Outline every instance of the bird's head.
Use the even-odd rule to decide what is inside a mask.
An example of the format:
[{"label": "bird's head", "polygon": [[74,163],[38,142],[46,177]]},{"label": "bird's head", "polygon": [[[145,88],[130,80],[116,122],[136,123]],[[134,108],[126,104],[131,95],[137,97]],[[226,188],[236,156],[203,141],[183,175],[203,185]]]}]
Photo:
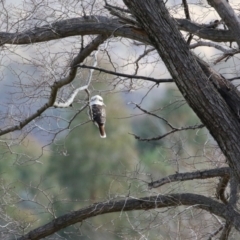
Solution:
[{"label": "bird's head", "polygon": [[103,98],[101,96],[97,95],[96,95],[92,97],[91,96],[90,102],[90,106],[95,105],[93,104],[104,106],[106,105],[103,103]]}]

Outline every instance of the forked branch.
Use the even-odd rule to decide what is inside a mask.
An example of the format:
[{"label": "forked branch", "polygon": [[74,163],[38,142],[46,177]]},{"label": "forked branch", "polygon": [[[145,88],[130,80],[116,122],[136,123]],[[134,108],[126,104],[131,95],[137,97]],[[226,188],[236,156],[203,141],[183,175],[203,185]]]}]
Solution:
[{"label": "forked branch", "polygon": [[135,138],[136,139],[140,141],[147,141],[147,142],[151,141],[155,141],[160,140],[167,136],[176,132],[178,132],[188,130],[193,130],[200,129],[206,126],[203,125],[205,124],[201,124],[192,126],[177,128],[171,125],[166,119],[159,116],[144,109],[137,104],[133,103],[139,109],[143,112],[147,114],[155,117],[163,121],[171,130],[164,134],[156,137],[148,138],[141,138],[141,137],[136,135],[132,133],[129,133],[129,134],[134,136]]}]

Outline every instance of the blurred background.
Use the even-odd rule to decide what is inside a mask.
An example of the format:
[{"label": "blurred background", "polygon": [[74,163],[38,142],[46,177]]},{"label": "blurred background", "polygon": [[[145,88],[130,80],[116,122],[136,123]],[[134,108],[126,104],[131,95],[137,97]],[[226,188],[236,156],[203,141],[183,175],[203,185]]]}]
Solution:
[{"label": "blurred background", "polygon": [[[107,114],[106,130],[107,138],[101,139],[97,128],[88,118],[87,109],[80,111],[86,100],[86,92],[80,92],[71,107],[62,109],[51,108],[20,131],[16,131],[1,137],[0,146],[0,233],[1,239],[11,239],[46,223],[59,216],[97,202],[124,198],[130,196],[135,198],[160,194],[183,192],[194,192],[214,197],[217,180],[197,180],[181,183],[168,184],[158,189],[148,189],[147,183],[177,172],[186,172],[225,166],[225,158],[205,128],[194,130],[178,131],[159,140],[151,141],[138,141],[134,135],[146,140],[171,132],[170,124],[176,128],[200,125],[199,119],[189,107],[173,83],[156,84],[150,81],[134,80],[95,71],[89,89],[91,95],[99,94],[104,98]],[[69,63],[78,52],[82,43],[85,47],[94,36],[79,36],[42,43],[19,46],[8,46],[2,49],[0,57],[0,100],[0,127],[5,128],[28,116],[45,103],[48,98],[50,84],[67,74]],[[136,211],[102,215],[67,228],[46,239],[201,239],[205,239],[219,224],[217,217],[196,209],[179,207],[175,209],[160,209],[144,212]],[[2,19],[1,31],[15,32],[46,24],[51,21],[83,16],[82,10],[92,14],[107,14],[102,1],[20,1],[1,2],[7,11],[2,8]],[[149,47],[125,39],[110,38],[107,43],[99,48],[97,67],[128,74],[147,76],[151,78],[171,78],[157,53]],[[206,47],[200,47],[193,50],[228,79],[239,75],[239,60],[236,56],[223,63],[213,64],[220,55],[220,51]],[[219,19],[205,1],[191,1],[189,6],[195,22],[206,24],[213,20]],[[58,94],[58,99],[64,102],[74,89],[85,84],[89,70],[80,69],[75,81],[61,89]],[[180,1],[168,1],[168,6],[172,15],[179,18],[184,16]],[[83,64],[92,66],[93,56],[89,56]],[[111,1],[111,4],[121,5],[121,1]],[[6,12],[11,16],[6,24]],[[234,1],[237,10],[240,1]],[[226,47],[230,44],[220,43]],[[148,112],[142,111],[139,106]]]}]

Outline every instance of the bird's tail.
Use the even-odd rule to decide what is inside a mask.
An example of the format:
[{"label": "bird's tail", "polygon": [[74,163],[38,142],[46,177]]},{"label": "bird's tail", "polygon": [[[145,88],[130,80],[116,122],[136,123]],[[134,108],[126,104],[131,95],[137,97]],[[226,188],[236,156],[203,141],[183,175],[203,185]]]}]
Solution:
[{"label": "bird's tail", "polygon": [[103,125],[99,125],[100,137],[102,138],[106,138],[105,126]]}]

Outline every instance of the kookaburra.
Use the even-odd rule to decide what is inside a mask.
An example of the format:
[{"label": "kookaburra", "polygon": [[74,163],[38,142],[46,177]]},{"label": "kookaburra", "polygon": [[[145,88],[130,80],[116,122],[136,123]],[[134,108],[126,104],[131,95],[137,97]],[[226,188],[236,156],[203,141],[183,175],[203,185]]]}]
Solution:
[{"label": "kookaburra", "polygon": [[101,139],[102,138],[106,138],[105,126],[106,120],[106,114],[105,105],[103,102],[103,98],[100,96],[98,95],[94,95],[96,96],[91,97],[90,101],[90,105],[89,114],[91,119],[99,129]]}]

